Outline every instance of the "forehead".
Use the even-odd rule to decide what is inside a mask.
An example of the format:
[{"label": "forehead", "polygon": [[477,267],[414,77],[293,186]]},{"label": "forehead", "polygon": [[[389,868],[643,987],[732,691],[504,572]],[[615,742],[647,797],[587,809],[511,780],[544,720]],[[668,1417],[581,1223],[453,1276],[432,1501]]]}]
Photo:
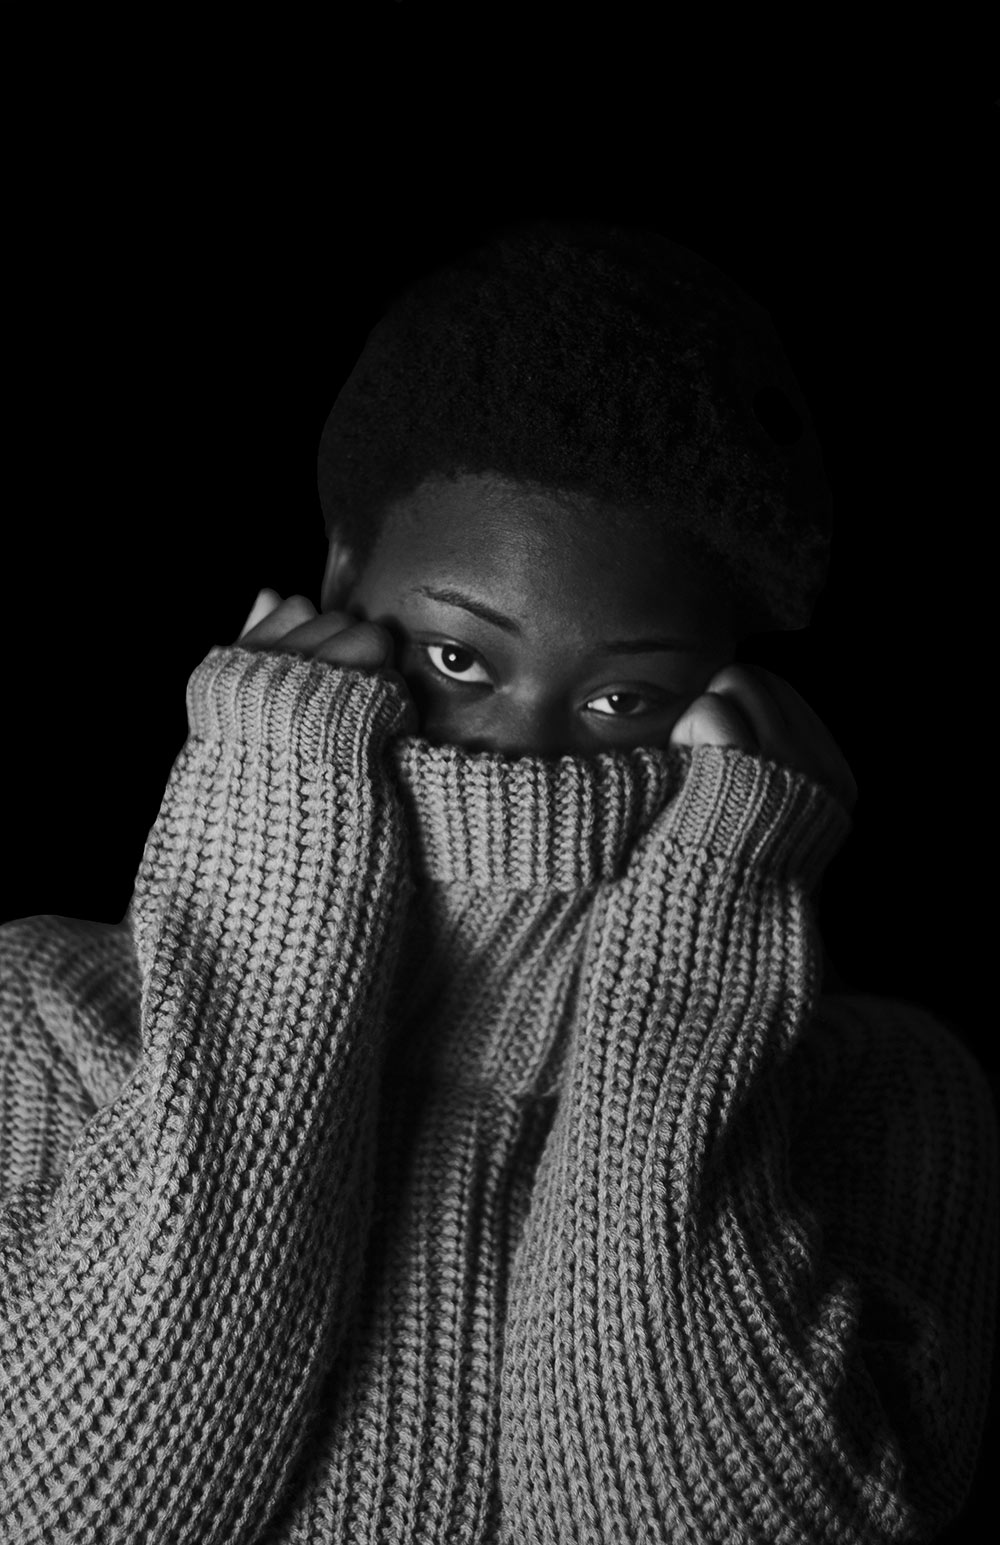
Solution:
[{"label": "forehead", "polygon": [[648,515],[638,515],[575,492],[548,489],[488,473],[429,479],[389,508],[383,527],[383,546],[405,551],[412,557],[429,552],[473,559],[481,568],[523,560],[557,566],[563,573],[609,566],[623,571],[635,566],[637,575],[667,563],[674,568],[682,561],[678,546],[670,541],[662,523]]},{"label": "forehead", "polygon": [[543,488],[536,484],[514,480],[495,473],[465,473],[452,477],[438,476],[427,478],[414,490],[389,506],[389,517],[403,520],[414,530],[432,525],[439,529],[455,524],[462,526],[473,521],[479,530],[519,528],[525,531],[558,529],[573,519],[584,522],[595,519],[598,513],[598,504],[587,496]]},{"label": "forehead", "polygon": [[653,622],[668,613],[691,626],[719,626],[719,600],[705,576],[671,533],[668,511],[662,519],[599,502],[591,496],[537,486],[486,473],[429,479],[389,508],[372,560],[383,579],[394,584],[428,578],[477,583],[480,593],[505,598],[512,607],[544,606],[557,613],[584,609],[591,618],[645,617]]}]

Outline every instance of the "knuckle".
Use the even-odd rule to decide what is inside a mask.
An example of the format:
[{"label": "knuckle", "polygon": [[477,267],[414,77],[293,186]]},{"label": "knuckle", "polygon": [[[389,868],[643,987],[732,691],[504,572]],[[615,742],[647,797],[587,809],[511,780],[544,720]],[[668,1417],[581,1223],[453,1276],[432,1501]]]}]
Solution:
[{"label": "knuckle", "polygon": [[288,616],[300,616],[308,620],[316,615],[316,610],[312,603],[304,596],[296,594],[288,597],[279,609],[284,611]]},{"label": "knuckle", "polygon": [[735,663],[730,663],[723,667],[713,676],[706,689],[707,695],[719,692],[736,692],[747,689],[753,685],[755,678],[749,667]]},{"label": "knuckle", "polygon": [[358,637],[380,645],[386,642],[389,636],[386,630],[377,624],[367,621],[361,621],[353,623],[352,630]]},{"label": "knuckle", "polygon": [[385,631],[367,622],[355,622],[342,625],[325,639],[321,646],[323,657],[335,663],[356,664],[379,664],[386,656]]}]

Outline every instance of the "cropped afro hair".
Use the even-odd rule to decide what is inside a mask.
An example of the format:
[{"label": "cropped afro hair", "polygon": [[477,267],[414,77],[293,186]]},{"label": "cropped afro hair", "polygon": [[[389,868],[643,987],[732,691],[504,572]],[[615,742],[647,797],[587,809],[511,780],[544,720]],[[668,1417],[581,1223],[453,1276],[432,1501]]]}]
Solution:
[{"label": "cropped afro hair", "polygon": [[731,600],[740,635],[805,628],[826,578],[834,507],[811,415],[767,312],[713,264],[658,232],[595,221],[539,219],[503,225],[399,290],[371,333],[325,424],[319,448],[318,487],[328,537],[336,534],[362,562],[371,554],[386,508],[430,477],[490,472],[552,490],[584,495],[643,519],[684,545]]}]

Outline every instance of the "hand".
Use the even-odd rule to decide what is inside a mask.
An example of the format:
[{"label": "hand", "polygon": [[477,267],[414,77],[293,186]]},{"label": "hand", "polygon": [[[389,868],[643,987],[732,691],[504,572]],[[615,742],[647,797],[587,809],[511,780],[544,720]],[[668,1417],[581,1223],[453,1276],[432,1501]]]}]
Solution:
[{"label": "hand", "polygon": [[697,698],[674,725],[669,744],[695,747],[700,745],[733,746],[759,754],[802,772],[828,789],[851,814],[857,801],[857,786],[849,765],[823,722],[788,682],[760,666],[727,665],[712,678],[703,694]]},{"label": "hand", "polygon": [[405,695],[408,711],[401,733],[411,735],[417,732],[416,710],[402,676],[393,667],[393,640],[386,629],[342,612],[319,613],[307,598],[297,594],[283,600],[275,590],[264,588],[259,594],[236,643],[242,648],[294,653],[349,669],[374,672],[393,680]]}]

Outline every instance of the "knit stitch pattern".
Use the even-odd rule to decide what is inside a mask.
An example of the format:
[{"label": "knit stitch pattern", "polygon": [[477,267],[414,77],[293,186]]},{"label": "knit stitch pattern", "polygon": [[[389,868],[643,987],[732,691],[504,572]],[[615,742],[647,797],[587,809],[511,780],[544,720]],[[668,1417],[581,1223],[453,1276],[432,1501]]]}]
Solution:
[{"label": "knit stitch pattern", "polygon": [[997,1284],[997,1122],[979,1064],[949,1030],[914,1005],[860,995],[824,997],[813,893],[851,824],[838,802],[800,773],[737,749],[701,748],[513,761],[401,736],[405,704],[393,681],[288,654],[213,648],[188,682],[189,736],[173,767],[122,925],[33,916],[0,928],[0,1542],[4,1545],[842,1545],[931,1540],[967,1497],[985,1421]]}]

